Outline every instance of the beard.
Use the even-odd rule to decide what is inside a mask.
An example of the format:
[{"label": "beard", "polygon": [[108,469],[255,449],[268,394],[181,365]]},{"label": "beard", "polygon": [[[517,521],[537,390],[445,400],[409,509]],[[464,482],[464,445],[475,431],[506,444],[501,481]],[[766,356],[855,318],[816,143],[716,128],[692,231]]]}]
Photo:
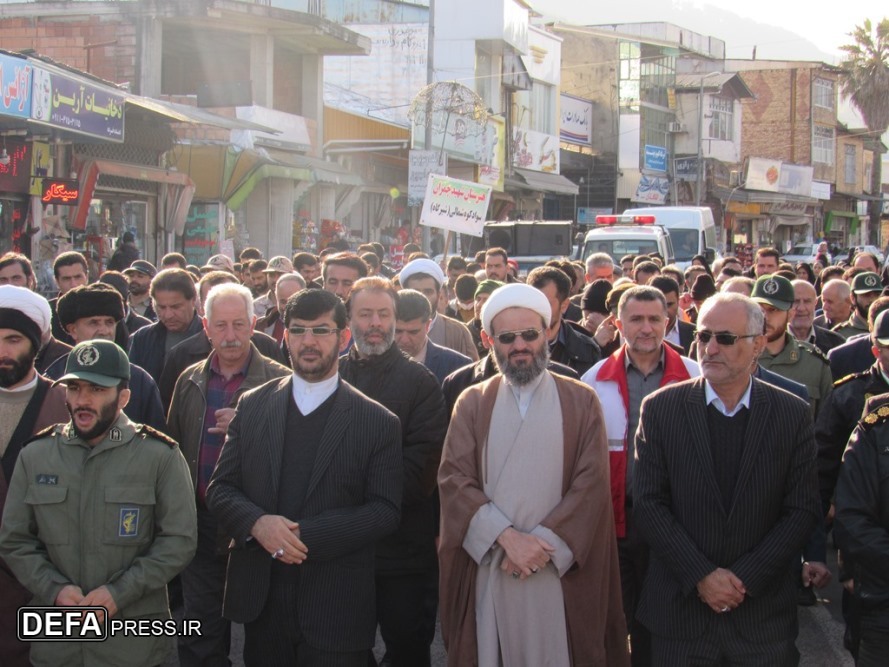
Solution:
[{"label": "beard", "polygon": [[99,414],[92,410],[79,409],[80,412],[87,411],[97,416],[97,420],[94,426],[86,431],[82,430],[77,426],[71,406],[66,402],[66,406],[72,419],[72,426],[77,436],[83,440],[88,441],[96,438],[104,434],[118,418],[117,399],[102,407]]},{"label": "beard", "polygon": [[[339,355],[339,347],[335,346],[326,357],[320,350],[311,348],[301,349],[293,363],[294,372],[301,378],[308,382],[317,382],[325,378],[330,372],[337,360]],[[310,352],[318,355],[318,359],[314,361],[304,361],[303,356]]]},{"label": "beard", "polygon": [[504,354],[498,347],[494,346],[495,361],[500,372],[513,384],[520,386],[527,385],[540,375],[546,368],[549,358],[549,345],[543,344],[537,352],[532,352],[532,357],[530,363],[514,363],[509,359],[517,353]]},{"label": "beard", "polygon": [[[365,331],[357,331],[353,329],[353,333],[354,343],[359,353],[364,357],[371,356],[378,356],[384,353],[394,344],[395,333],[394,327],[388,330],[380,328],[371,328]],[[365,337],[371,333],[378,333],[384,338],[378,343],[368,343]]]},{"label": "beard", "polygon": [[145,295],[150,288],[146,285],[139,284],[135,282],[131,282],[128,287],[128,290],[131,295],[138,297]]},{"label": "beard", "polygon": [[14,386],[20,382],[28,375],[32,368],[34,360],[36,356],[36,352],[32,350],[15,358],[7,357],[0,360],[0,387],[7,388]]},{"label": "beard", "polygon": [[863,320],[867,321],[868,317],[868,313],[869,307],[863,307],[857,303],[855,305],[855,310],[858,314]]}]

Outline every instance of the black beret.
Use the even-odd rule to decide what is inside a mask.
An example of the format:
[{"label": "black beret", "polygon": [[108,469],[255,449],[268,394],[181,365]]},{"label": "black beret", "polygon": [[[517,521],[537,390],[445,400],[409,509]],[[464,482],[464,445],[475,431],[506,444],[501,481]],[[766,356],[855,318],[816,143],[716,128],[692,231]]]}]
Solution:
[{"label": "black beret", "polygon": [[125,317],[124,303],[119,293],[111,286],[104,283],[92,283],[94,284],[79,286],[67,292],[58,300],[57,309],[59,320],[63,328],[83,318],[98,316],[111,316],[118,322]]},{"label": "black beret", "polygon": [[608,295],[612,288],[611,282],[605,279],[600,278],[587,285],[582,294],[580,306],[583,311],[594,312],[607,315],[609,311],[606,305]]}]

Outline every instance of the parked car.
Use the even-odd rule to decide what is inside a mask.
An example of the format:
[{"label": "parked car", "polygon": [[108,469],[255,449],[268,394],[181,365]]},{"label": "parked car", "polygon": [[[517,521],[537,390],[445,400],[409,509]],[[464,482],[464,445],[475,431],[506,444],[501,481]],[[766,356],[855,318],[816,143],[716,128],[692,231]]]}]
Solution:
[{"label": "parked car", "polygon": [[[782,257],[783,260],[792,264],[799,262],[804,262],[813,263],[818,252],[819,243],[802,243],[794,246],[786,253]],[[828,252],[828,260],[833,261],[829,253]]]}]

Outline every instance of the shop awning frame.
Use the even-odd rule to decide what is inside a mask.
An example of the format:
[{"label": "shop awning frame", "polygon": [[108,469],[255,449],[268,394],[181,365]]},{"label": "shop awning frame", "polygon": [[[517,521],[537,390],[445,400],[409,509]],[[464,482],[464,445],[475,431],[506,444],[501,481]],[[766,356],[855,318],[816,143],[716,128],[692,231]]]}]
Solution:
[{"label": "shop awning frame", "polygon": [[81,163],[80,174],[80,198],[74,215],[73,228],[81,230],[85,229],[91,202],[100,175],[114,176],[159,184],[159,197],[166,202],[164,223],[162,226],[165,231],[175,230],[178,235],[183,232],[186,218],[195,190],[195,185],[187,174],[151,166],[123,163],[109,160],[87,159]]},{"label": "shop awning frame", "polygon": [[833,210],[825,211],[824,224],[824,232],[827,233],[831,231],[835,218],[842,218],[849,221],[849,232],[853,234],[857,233],[860,222],[860,218],[857,213],[849,211]]},{"label": "shop awning frame", "polygon": [[579,192],[579,187],[568,179],[558,174],[515,168],[514,173],[520,179],[510,178],[505,179],[505,185],[517,188],[561,195],[571,195],[576,196]]}]

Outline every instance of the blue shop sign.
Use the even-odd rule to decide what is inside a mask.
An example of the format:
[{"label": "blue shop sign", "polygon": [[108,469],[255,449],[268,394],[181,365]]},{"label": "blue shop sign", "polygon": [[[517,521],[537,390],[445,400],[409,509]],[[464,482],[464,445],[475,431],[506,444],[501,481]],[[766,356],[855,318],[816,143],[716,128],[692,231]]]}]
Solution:
[{"label": "blue shop sign", "polygon": [[645,145],[644,160],[644,169],[648,170],[666,172],[667,170],[667,149],[663,147],[650,145]]}]

